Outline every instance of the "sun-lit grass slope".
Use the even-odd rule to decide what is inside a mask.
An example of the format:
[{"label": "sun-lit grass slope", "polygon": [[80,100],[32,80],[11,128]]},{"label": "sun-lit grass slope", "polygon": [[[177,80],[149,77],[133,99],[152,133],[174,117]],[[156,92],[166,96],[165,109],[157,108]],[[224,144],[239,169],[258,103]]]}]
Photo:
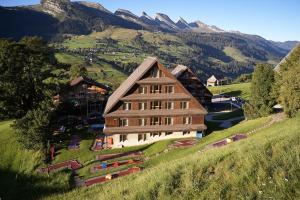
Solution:
[{"label": "sun-lit grass slope", "polygon": [[[41,196],[46,197],[51,193],[55,198],[62,198],[55,195],[70,191],[72,183],[70,180],[70,172],[66,171],[50,174],[50,176],[37,174],[35,170],[42,165],[42,157],[40,152],[27,151],[18,144],[14,133],[10,126],[12,121],[0,122],[0,139],[1,143],[0,148],[0,177],[1,197],[8,199],[14,199],[21,196],[25,199],[36,199]],[[70,159],[77,158],[80,162],[84,164],[84,168],[77,172],[84,177],[96,176],[90,173],[89,170],[93,163],[96,154],[101,154],[126,151],[137,150],[143,151],[146,159],[143,165],[147,174],[148,169],[155,168],[161,164],[166,165],[175,160],[181,159],[190,155],[200,150],[210,143],[227,137],[236,133],[247,132],[268,122],[271,118],[262,118],[257,120],[245,121],[229,129],[221,131],[216,131],[205,137],[195,146],[191,148],[170,150],[167,152],[164,151],[173,140],[168,140],[157,142],[153,144],[119,149],[107,150],[95,153],[89,150],[93,142],[93,137],[86,135],[86,137],[83,136],[80,145],[80,150],[76,151],[69,151],[65,149],[59,150],[54,162],[56,163]],[[99,190],[103,186],[97,186]],[[83,196],[77,196],[78,200]],[[69,199],[68,195],[65,199]]]},{"label": "sun-lit grass slope", "polygon": [[56,53],[56,57],[59,62],[72,65],[75,64],[81,64],[85,65],[89,74],[89,77],[93,78],[95,80],[99,81],[99,82],[107,84],[113,87],[114,89],[118,87],[127,77],[127,75],[120,71],[116,69],[109,63],[103,61],[99,61],[96,63],[91,64],[87,65],[84,61],[83,57],[82,57],[78,55],[67,53]]},{"label": "sun-lit grass slope", "polygon": [[250,87],[251,83],[241,83],[237,84],[233,84],[220,86],[211,87],[208,87],[209,90],[214,94],[226,94],[232,96],[239,96],[243,98],[244,99],[248,100],[250,96]]},{"label": "sun-lit grass slope", "polygon": [[228,47],[225,47],[223,51],[225,52],[225,54],[231,57],[240,62],[244,62],[248,60],[248,58],[241,53],[238,49],[232,47],[226,46]]},{"label": "sun-lit grass slope", "polygon": [[12,121],[5,121],[0,123],[0,197],[4,199],[36,199],[42,195],[47,195],[51,193],[55,193],[64,191],[69,189],[69,174],[63,172],[57,173],[51,177],[51,179],[43,175],[37,174],[35,171],[42,162],[42,156],[41,152],[28,151],[22,148],[16,140],[16,137],[11,127]]},{"label": "sun-lit grass slope", "polygon": [[112,181],[108,184],[95,186],[88,188],[81,188],[65,194],[52,196],[48,199],[156,199],[299,199],[300,195],[300,137],[299,133],[300,123],[300,114],[298,117],[293,119],[289,119],[262,130],[244,140],[229,145],[222,148],[209,150],[203,153],[198,152],[188,155],[183,158],[172,161],[163,162],[154,168],[147,169],[137,174]]}]

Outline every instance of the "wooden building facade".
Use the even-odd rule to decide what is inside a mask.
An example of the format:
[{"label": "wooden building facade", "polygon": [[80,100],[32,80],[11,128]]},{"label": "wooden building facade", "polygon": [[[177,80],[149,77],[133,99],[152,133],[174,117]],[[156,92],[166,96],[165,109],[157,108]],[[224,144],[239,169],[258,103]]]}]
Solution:
[{"label": "wooden building facade", "polygon": [[56,101],[61,102],[68,102],[73,104],[75,108],[79,110],[81,114],[87,116],[94,113],[103,113],[109,92],[111,89],[109,86],[105,85],[86,77],[80,76],[70,82],[69,86],[65,89],[56,97]]},{"label": "wooden building facade", "polygon": [[139,145],[165,139],[174,138],[195,137],[197,132],[201,132],[206,129],[204,122],[204,117],[207,112],[194,96],[193,97],[183,85],[155,58],[149,57],[133,72],[109,98],[104,112],[105,122],[104,132],[108,142],[111,147],[118,147]]}]

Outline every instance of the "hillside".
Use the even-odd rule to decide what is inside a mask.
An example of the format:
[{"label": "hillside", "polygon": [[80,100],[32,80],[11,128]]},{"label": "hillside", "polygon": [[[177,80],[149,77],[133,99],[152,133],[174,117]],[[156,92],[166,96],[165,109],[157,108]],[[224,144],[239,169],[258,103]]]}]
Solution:
[{"label": "hillside", "polygon": [[[212,149],[201,153],[197,152],[210,143],[236,133],[247,132],[266,123],[267,119],[261,119],[244,122],[227,130],[214,132],[201,140],[199,144],[191,148],[174,150],[158,155],[156,154],[163,151],[167,143],[159,142],[153,147],[143,148],[150,159],[145,165],[145,170],[137,174],[115,180],[103,185],[98,185],[88,188],[81,188],[70,191],[69,178],[69,172],[65,171],[53,174],[49,177],[32,172],[41,164],[39,152],[25,151],[16,143],[14,134],[10,127],[10,121],[0,122],[0,137],[2,142],[1,149],[0,173],[1,197],[12,199],[22,193],[24,199],[34,199],[41,197],[48,199],[120,199],[124,198],[131,199],[202,199],[209,198],[216,199],[221,198],[264,199],[268,198],[281,199],[296,199],[300,196],[299,175],[300,164],[299,159],[300,140],[298,132],[300,119],[300,114],[295,118],[286,120],[275,124],[254,134],[247,139],[218,149]],[[62,150],[63,158],[68,159]],[[90,139],[87,144],[92,143]]]},{"label": "hillside", "polygon": [[192,153],[184,158],[180,157],[173,161],[168,161],[168,165],[162,161],[157,167],[145,170],[139,174],[117,180],[102,186],[96,186],[86,189],[87,188],[78,189],[66,194],[52,196],[46,199],[67,199],[71,197],[74,199],[81,199],[83,198],[94,199],[201,199],[297,199],[300,197],[299,173],[300,161],[299,163],[300,147],[298,129],[299,129],[300,116],[294,119],[290,119],[276,124],[264,130],[258,132],[246,140],[219,149],[215,149],[202,153]]},{"label": "hillside", "polygon": [[129,75],[143,59],[148,56],[158,56],[166,66],[173,69],[177,64],[183,64],[192,68],[198,75],[202,81],[206,81],[207,78],[213,74],[222,77],[228,77],[235,78],[240,74],[252,72],[254,64],[258,62],[267,62],[273,64],[277,63],[279,58],[285,55],[282,50],[277,51],[277,47],[269,47],[265,44],[257,44],[257,41],[261,42],[261,39],[249,39],[248,37],[236,36],[236,37],[229,34],[214,33],[172,33],[154,32],[112,27],[100,32],[94,32],[88,35],[70,36],[59,42],[52,43],[52,45],[60,53],[72,54],[74,56],[82,58],[87,62],[93,63],[102,62],[109,62],[116,70]]},{"label": "hillside", "polygon": [[252,72],[255,64],[259,62],[268,63],[275,65],[280,61],[297,42],[289,41],[285,43],[269,41],[259,36],[227,31],[221,29],[214,25],[208,25],[198,20],[194,22],[188,22],[181,17],[176,23],[165,13],[157,13],[153,19],[144,12],[140,17],[128,10],[120,9],[113,13],[100,4],[86,1],[54,0],[42,0],[40,4],[31,6],[9,7],[0,7],[0,37],[18,40],[24,36],[40,36],[54,44],[59,53],[67,53],[87,61],[93,58],[101,63],[95,63],[100,66],[103,61],[122,73],[129,74],[144,58],[150,55],[159,57],[172,68],[177,64],[183,64],[193,68],[202,81],[213,74],[222,77],[236,78],[240,74]]}]

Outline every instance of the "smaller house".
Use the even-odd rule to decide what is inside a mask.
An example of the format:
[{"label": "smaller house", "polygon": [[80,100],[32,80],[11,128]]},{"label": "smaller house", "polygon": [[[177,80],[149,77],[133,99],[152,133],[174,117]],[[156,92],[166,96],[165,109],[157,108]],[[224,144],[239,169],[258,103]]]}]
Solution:
[{"label": "smaller house", "polygon": [[77,110],[83,115],[89,116],[90,114],[97,113],[102,113],[104,109],[108,96],[108,94],[111,89],[109,86],[103,84],[84,76],[80,76],[70,82],[69,86],[63,90],[60,94],[54,97],[54,102],[58,103],[63,102],[68,102],[74,104]]},{"label": "smaller house", "polygon": [[222,78],[217,78],[216,76],[212,75],[211,77],[207,79],[207,84],[205,85],[210,86],[216,86],[229,84],[231,81],[230,79],[226,78],[220,79]]},{"label": "smaller house", "polygon": [[207,79],[207,86],[215,86],[219,85],[219,81],[213,74],[211,77]]}]

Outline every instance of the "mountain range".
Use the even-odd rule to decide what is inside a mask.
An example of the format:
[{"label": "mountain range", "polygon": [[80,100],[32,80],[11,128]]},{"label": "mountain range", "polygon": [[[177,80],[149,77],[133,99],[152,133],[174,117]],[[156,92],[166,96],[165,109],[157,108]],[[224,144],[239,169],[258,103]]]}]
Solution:
[{"label": "mountain range", "polygon": [[140,17],[128,10],[121,9],[111,12],[99,3],[81,1],[59,0],[42,0],[40,4],[28,6],[10,7],[0,7],[0,38],[11,38],[17,40],[25,36],[40,36],[56,46],[57,50],[65,55],[83,59],[91,56],[111,65],[118,70],[129,74],[139,62],[138,58],[142,58],[147,55],[158,56],[166,64],[173,66],[179,63],[192,67],[201,78],[205,79],[212,74],[234,78],[243,73],[250,73],[257,62],[269,63],[275,65],[296,45],[298,41],[275,42],[256,35],[245,34],[238,31],[227,31],[213,25],[208,25],[200,21],[188,22],[182,17],[175,23],[167,14],[157,13],[153,18],[143,11]]},{"label": "mountain range", "polygon": [[[130,11],[129,10],[119,9],[113,13],[98,3],[79,1],[72,2],[69,0],[41,0],[40,4],[31,6],[9,7],[0,7],[0,26],[1,28],[0,37],[11,37],[17,39],[25,35],[37,35],[49,39],[61,34],[87,34],[93,31],[102,31],[111,26],[141,30],[159,31],[175,33],[188,31],[204,33],[222,33],[243,34],[237,31],[225,31],[213,25],[208,25],[198,20],[189,23],[181,17],[177,22],[172,21],[167,14],[161,13],[157,13],[154,18],[143,12],[141,16],[138,16]],[[286,50],[290,50],[298,41],[288,41],[288,43],[274,42],[269,41],[274,45]]]}]

